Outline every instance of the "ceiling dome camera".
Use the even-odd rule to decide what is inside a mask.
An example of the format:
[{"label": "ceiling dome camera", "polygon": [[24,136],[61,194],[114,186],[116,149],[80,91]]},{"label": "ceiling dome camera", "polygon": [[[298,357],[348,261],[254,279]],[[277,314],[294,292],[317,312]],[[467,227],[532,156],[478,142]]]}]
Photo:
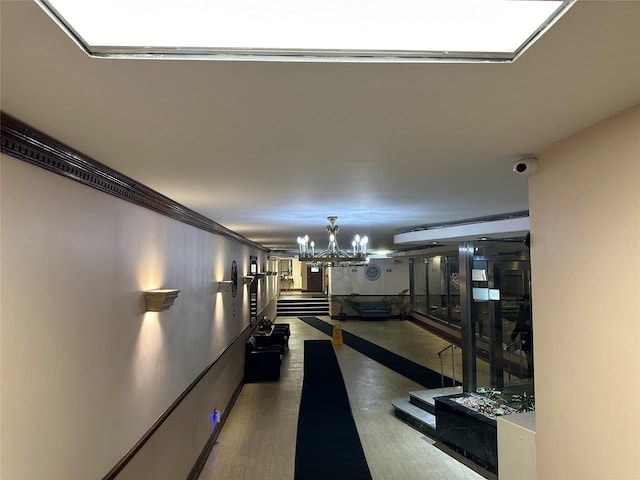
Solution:
[{"label": "ceiling dome camera", "polygon": [[528,157],[530,158],[521,159],[514,163],[513,168],[513,172],[523,176],[528,176],[534,174],[537,170],[537,159],[534,157]]}]

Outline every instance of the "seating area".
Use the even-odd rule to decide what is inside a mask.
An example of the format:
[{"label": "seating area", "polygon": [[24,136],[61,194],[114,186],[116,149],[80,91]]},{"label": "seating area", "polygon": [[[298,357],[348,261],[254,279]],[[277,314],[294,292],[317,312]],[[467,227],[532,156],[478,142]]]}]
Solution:
[{"label": "seating area", "polygon": [[263,319],[258,330],[258,333],[249,337],[246,343],[244,373],[244,381],[248,383],[252,382],[269,381],[277,381],[280,377],[280,369],[283,356],[288,348],[288,342],[290,335],[290,325],[288,324],[266,324],[267,319]]},{"label": "seating area", "polygon": [[391,318],[391,307],[388,302],[384,301],[364,301],[359,303],[358,310],[360,314],[363,318]]}]

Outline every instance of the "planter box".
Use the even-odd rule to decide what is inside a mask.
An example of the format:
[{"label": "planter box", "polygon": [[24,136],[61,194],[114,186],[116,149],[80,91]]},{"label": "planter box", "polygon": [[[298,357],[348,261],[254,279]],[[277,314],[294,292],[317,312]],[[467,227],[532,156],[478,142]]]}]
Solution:
[{"label": "planter box", "polygon": [[497,418],[499,466],[499,478],[525,480],[536,480],[536,439],[535,412],[531,411]]},{"label": "planter box", "polygon": [[452,449],[462,454],[490,472],[498,474],[497,437],[497,424],[496,420],[462,405],[453,400],[459,397],[472,396],[466,393],[435,398],[436,426],[437,440]]}]

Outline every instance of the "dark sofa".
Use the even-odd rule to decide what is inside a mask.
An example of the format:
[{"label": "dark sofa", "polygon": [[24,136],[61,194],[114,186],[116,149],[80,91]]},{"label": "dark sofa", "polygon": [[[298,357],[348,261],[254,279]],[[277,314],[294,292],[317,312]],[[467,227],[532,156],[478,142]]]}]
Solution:
[{"label": "dark sofa", "polygon": [[280,369],[282,358],[283,347],[279,345],[259,345],[258,337],[253,336],[246,342],[245,351],[244,380],[246,383],[269,380],[278,380],[280,376]]},{"label": "dark sofa", "polygon": [[382,301],[363,301],[358,304],[358,311],[363,318],[391,318],[391,307],[388,302]]}]

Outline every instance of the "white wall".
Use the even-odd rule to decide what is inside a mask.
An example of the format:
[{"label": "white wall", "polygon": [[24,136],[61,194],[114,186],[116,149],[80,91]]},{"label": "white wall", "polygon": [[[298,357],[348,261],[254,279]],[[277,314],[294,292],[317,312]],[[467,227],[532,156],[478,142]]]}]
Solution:
[{"label": "white wall", "polygon": [[[249,320],[248,288],[240,284],[237,297],[215,293],[216,280],[230,280],[232,259],[237,261],[240,277],[249,271],[249,255],[257,255],[259,264],[267,260],[265,253],[189,226],[7,156],[1,156],[1,269],[2,467],[1,478],[39,480],[100,478],[113,466],[205,368],[247,327]],[[180,293],[172,309],[158,313],[143,313],[143,291],[164,287],[180,288]],[[211,395],[211,409],[229,400],[243,373],[238,369]],[[263,284],[259,310],[275,296],[275,279]],[[203,415],[204,426],[210,420]]]},{"label": "white wall", "polygon": [[395,260],[401,263],[395,263],[393,259],[389,258],[371,259],[370,263],[378,266],[381,270],[380,277],[376,280],[370,280],[365,277],[364,272],[364,267],[334,267],[330,269],[330,281],[331,289],[330,294],[335,295],[347,295],[354,292],[363,295],[392,295],[409,288],[409,260],[405,259]]},{"label": "white wall", "polygon": [[560,142],[540,155],[538,173],[529,179],[531,227],[531,245],[536,378],[537,474],[540,479],[640,479],[640,291],[640,107],[636,107]]}]

